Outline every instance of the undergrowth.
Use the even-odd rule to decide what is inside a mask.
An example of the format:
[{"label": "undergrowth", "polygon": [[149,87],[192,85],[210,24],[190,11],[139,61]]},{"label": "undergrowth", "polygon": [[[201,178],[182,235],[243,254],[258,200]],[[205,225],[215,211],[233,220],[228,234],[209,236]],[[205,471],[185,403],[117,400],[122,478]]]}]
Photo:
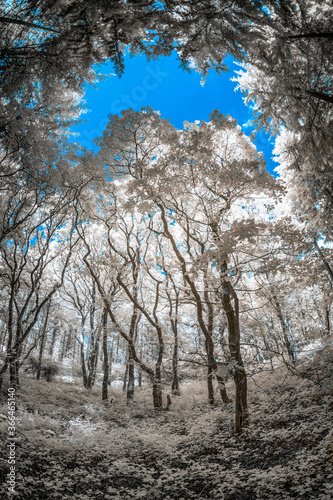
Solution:
[{"label": "undergrowth", "polygon": [[[333,478],[332,379],[333,357],[331,349],[326,349],[309,362],[301,362],[298,367],[298,377],[281,367],[273,372],[263,372],[249,379],[249,399],[250,421],[248,427],[240,437],[233,434],[233,405],[209,407],[206,401],[205,382],[184,383],[181,396],[173,398],[170,411],[155,413],[152,408],[150,388],[136,389],[135,401],[128,407],[121,389],[111,389],[112,405],[104,406],[100,399],[101,387],[94,387],[90,393],[77,384],[55,381],[51,383],[29,379],[23,381],[17,395],[16,493],[11,496],[20,500],[54,500],[58,499],[97,500],[145,499],[184,500],[218,499],[225,500],[269,500],[308,499],[329,500],[333,498]],[[0,430],[1,447],[6,450],[7,437],[6,404],[4,389]],[[5,481],[9,470],[5,456],[1,462],[1,479],[0,496],[5,499],[10,497]],[[232,382],[228,382],[228,391],[232,394]]]}]

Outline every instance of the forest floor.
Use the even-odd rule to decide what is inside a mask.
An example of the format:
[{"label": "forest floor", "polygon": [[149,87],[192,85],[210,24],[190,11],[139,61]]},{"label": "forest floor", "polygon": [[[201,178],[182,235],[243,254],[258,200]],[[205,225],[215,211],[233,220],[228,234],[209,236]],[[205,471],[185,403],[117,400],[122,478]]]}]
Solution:
[{"label": "forest floor", "polygon": [[[309,499],[332,500],[333,496],[333,348],[318,353],[308,364],[303,361],[298,368],[303,377],[291,375],[282,365],[277,370],[261,372],[249,379],[249,400],[250,422],[245,432],[238,437],[233,434],[233,404],[223,405],[220,401],[213,409],[208,405],[204,381],[192,381],[182,385],[182,396],[173,397],[170,410],[157,413],[153,412],[151,388],[136,389],[135,401],[128,407],[121,389],[110,388],[113,403],[109,406],[102,405],[100,385],[88,392],[78,383],[67,383],[57,379],[50,383],[29,378],[22,380],[16,396],[16,479],[15,493],[9,493],[6,483],[9,468],[7,458],[8,452],[7,391],[5,386],[0,407],[0,446],[5,452],[0,455],[0,499],[39,500],[73,499],[80,500],[119,500],[123,499],[172,500],[191,499],[252,500]],[[227,387],[233,398],[233,382],[229,381]]]}]

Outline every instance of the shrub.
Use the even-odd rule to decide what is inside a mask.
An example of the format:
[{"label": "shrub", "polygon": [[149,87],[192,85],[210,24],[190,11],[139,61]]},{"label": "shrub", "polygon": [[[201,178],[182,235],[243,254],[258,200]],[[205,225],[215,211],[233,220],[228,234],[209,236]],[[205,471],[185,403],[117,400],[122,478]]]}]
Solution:
[{"label": "shrub", "polygon": [[42,369],[44,376],[47,382],[51,382],[53,380],[54,376],[58,374],[59,373],[59,369],[57,365],[52,363],[45,365]]},{"label": "shrub", "polygon": [[33,357],[29,357],[26,362],[26,365],[24,370],[26,373],[30,373],[33,375],[35,375],[37,371],[38,365],[38,360]]}]

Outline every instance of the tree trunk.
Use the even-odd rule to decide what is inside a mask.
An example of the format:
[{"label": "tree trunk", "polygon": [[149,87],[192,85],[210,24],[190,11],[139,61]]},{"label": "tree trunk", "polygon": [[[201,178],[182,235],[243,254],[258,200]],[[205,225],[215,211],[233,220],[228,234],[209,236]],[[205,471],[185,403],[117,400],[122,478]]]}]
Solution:
[{"label": "tree trunk", "polygon": [[[235,411],[235,433],[240,433],[247,424],[248,420],[247,391],[247,378],[240,350],[240,340],[239,317],[238,298],[230,282],[222,281],[222,305],[227,316],[229,333],[229,344],[230,354],[234,364],[233,371],[234,380],[236,392]],[[232,305],[231,299],[234,299],[234,308]]]},{"label": "tree trunk", "polygon": [[95,338],[95,318],[96,304],[95,306],[96,298],[96,286],[95,281],[93,281],[91,298],[90,315],[90,338],[89,347],[88,360],[87,365],[88,369],[87,388],[91,389],[94,384],[96,372],[98,357],[99,343],[98,338]]},{"label": "tree trunk", "polygon": [[53,356],[54,347],[56,338],[57,330],[59,329],[56,327],[53,329],[51,343],[50,345],[48,354],[51,356]]},{"label": "tree trunk", "polygon": [[[178,335],[177,320],[173,320],[171,321],[172,325],[172,328],[174,336],[174,345],[172,361],[173,380],[172,383],[172,394],[175,395],[179,396],[180,394],[179,382],[178,371]],[[176,309],[176,314],[178,314],[178,312]]]},{"label": "tree trunk", "polygon": [[155,376],[153,382],[153,402],[155,411],[161,410],[163,406],[162,395],[161,374],[161,364],[157,361],[155,368]]},{"label": "tree trunk", "polygon": [[[133,357],[133,351],[129,346],[128,351],[128,360],[127,364],[128,372],[127,395],[127,404],[134,400],[134,393],[135,389],[134,385],[135,379],[135,365]],[[133,310],[130,325],[129,338],[133,346],[135,345],[140,317],[138,310],[133,303]],[[133,297],[137,301],[137,273],[134,273]]]},{"label": "tree trunk", "polygon": [[0,337],[0,351],[1,353],[3,349],[5,344],[6,338],[6,327],[4,322],[2,325],[2,327]]},{"label": "tree trunk", "polygon": [[207,357],[208,362],[207,375],[207,380],[208,396],[208,400],[210,405],[214,405],[215,403],[215,399],[213,381],[214,372],[212,360],[208,355]]},{"label": "tree trunk", "polygon": [[173,374],[172,389],[172,394],[178,396],[180,395],[179,379],[178,374],[178,348],[175,347],[175,350],[177,350],[177,352],[174,351],[174,353],[172,361]]},{"label": "tree trunk", "polygon": [[12,371],[14,369],[12,365],[15,361],[16,356],[16,352],[12,349],[13,341],[13,334],[14,312],[14,305],[15,287],[15,283],[11,281],[11,292],[9,300],[8,311],[8,321],[7,326],[8,332],[6,352],[6,357],[3,365],[0,372],[0,389],[2,388],[3,380],[5,374],[8,368]]},{"label": "tree trunk", "polygon": [[[21,363],[21,358],[23,346],[23,343],[20,343],[18,347],[16,352],[16,356],[14,362],[11,364],[14,366],[14,370],[11,370],[10,375],[10,381],[13,387],[14,386],[19,386],[20,384],[19,378],[19,374]],[[20,335],[18,338],[21,339],[21,329],[20,328],[18,335]]]},{"label": "tree trunk", "polygon": [[[142,370],[140,366],[138,364],[137,368],[138,372],[138,384],[139,388],[142,388]],[[143,361],[143,349],[141,348],[139,356],[140,360]]]},{"label": "tree trunk", "polygon": [[107,327],[107,323],[108,313],[106,308],[104,305],[103,314],[103,368],[103,372],[102,395],[102,399],[103,401],[108,399],[108,393],[109,373],[109,363],[108,350]]},{"label": "tree trunk", "polygon": [[80,356],[82,372],[83,380],[83,384],[85,388],[87,388],[88,382],[86,367],[85,360],[84,350],[84,346],[83,342],[80,342]]},{"label": "tree trunk", "polygon": [[[173,395],[180,395],[179,381],[178,372],[179,343],[178,336],[178,323],[179,303],[179,299],[180,291],[177,287],[172,277],[164,267],[163,269],[167,277],[167,282],[166,293],[168,298],[169,304],[169,311],[171,327],[173,334],[174,338],[174,342],[172,360],[172,369],[173,377],[171,390]],[[175,312],[174,309],[173,300],[168,288],[169,280],[171,281],[173,287],[175,298]]]},{"label": "tree trunk", "polygon": [[36,376],[37,380],[39,380],[41,375],[41,370],[42,360],[45,343],[46,337],[46,333],[49,315],[50,308],[51,304],[50,300],[47,306],[45,317],[45,320],[43,326],[40,342],[40,346],[39,353],[37,371]]},{"label": "tree trunk", "polygon": [[134,399],[134,382],[135,378],[134,365],[134,360],[133,360],[130,352],[129,351],[128,368],[128,373],[127,394],[127,403],[128,403]]},{"label": "tree trunk", "polygon": [[285,318],[284,318],[280,304],[278,299],[273,290],[272,291],[272,296],[277,314],[277,315],[279,319],[282,330],[284,342],[290,361],[294,364],[296,360],[296,353],[295,353],[291,342],[289,338],[286,322]]},{"label": "tree trunk", "polygon": [[114,334],[112,334],[110,343],[109,356],[109,362],[108,366],[109,366],[108,384],[111,385],[112,375],[113,356],[114,342]]},{"label": "tree trunk", "polygon": [[214,345],[212,339],[206,339],[205,344],[207,356],[207,367],[208,365],[207,374],[208,400],[210,405],[215,405],[215,399],[214,390],[213,379],[215,375],[218,382],[218,386],[220,390],[221,400],[222,398],[223,403],[229,403],[230,400],[227,394],[224,381],[222,376],[218,372],[218,366],[215,358],[214,351]]},{"label": "tree trunk", "polygon": [[99,347],[99,339],[98,337],[95,341],[94,345],[94,349],[92,354],[90,358],[90,361],[88,371],[88,383],[87,388],[90,389],[94,386],[95,381],[96,377],[98,359]]},{"label": "tree trunk", "polygon": [[139,388],[142,388],[142,371],[140,367],[138,369],[138,384]]},{"label": "tree trunk", "polygon": [[331,332],[331,325],[330,316],[331,302],[330,302],[326,304],[325,305],[325,334],[328,336],[330,336]]},{"label": "tree trunk", "polygon": [[124,375],[123,384],[123,392],[127,391],[126,390],[127,385],[128,371],[128,358],[126,361],[126,366]]},{"label": "tree trunk", "polygon": [[16,387],[17,383],[16,370],[17,367],[16,360],[17,353],[13,350],[12,350],[9,357],[9,366],[10,386],[12,387]]},{"label": "tree trunk", "polygon": [[120,338],[119,340],[119,335],[117,335],[116,350],[115,361],[116,365],[119,361],[119,344]]}]

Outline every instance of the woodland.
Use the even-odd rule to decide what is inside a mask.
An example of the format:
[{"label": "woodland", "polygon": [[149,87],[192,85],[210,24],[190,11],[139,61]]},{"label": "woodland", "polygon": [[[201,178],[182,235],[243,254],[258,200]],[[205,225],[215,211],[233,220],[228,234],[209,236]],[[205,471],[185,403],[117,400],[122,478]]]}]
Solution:
[{"label": "woodland", "polygon": [[[1,2],[0,39],[0,497],[24,500],[88,499],[243,500],[333,499],[333,352],[332,346],[333,258],[333,99],[331,79],[333,64],[333,6],[329,0],[206,0],[200,1],[8,0]],[[95,140],[96,152],[69,140],[71,127],[83,118],[85,86],[101,80],[100,64],[111,60],[119,79],[125,71],[125,54],[144,54],[149,61],[176,51],[183,71],[198,71],[205,82],[209,71],[226,72],[224,58],[231,55],[240,64],[234,84],[252,110],[256,131],[265,130],[275,140],[276,177],[267,171],[264,155],[255,147],[256,132],[248,136],[234,118],[212,109],[209,121],[184,122],[183,129],[177,129],[157,111],[148,106],[111,115],[105,129]],[[8,458],[13,447],[16,459]]]}]

